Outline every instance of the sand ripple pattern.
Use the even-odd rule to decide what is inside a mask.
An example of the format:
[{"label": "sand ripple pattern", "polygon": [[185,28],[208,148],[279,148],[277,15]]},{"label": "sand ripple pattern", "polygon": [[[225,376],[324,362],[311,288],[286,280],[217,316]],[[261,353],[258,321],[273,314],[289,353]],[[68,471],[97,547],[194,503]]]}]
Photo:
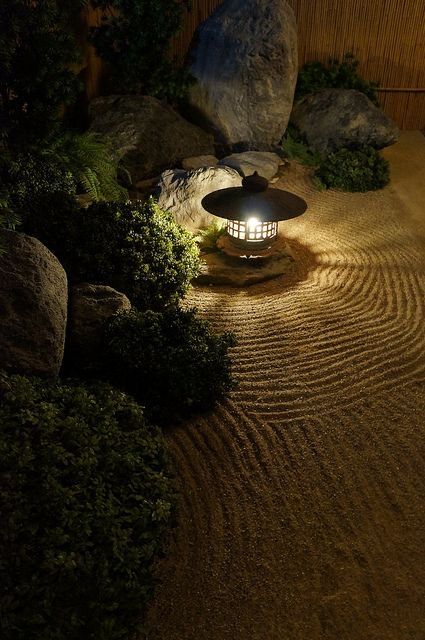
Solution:
[{"label": "sand ripple pattern", "polygon": [[281,185],[308,199],[310,209],[303,218],[286,223],[285,234],[297,255],[297,271],[293,275],[247,289],[196,288],[189,299],[219,330],[232,329],[239,339],[233,355],[238,388],[218,410],[171,430],[169,438],[182,493],[179,525],[168,557],[157,570],[162,583],[151,611],[149,639],[178,640],[425,640],[424,594],[425,574],[423,551],[425,524],[424,504],[425,346],[425,228],[412,219],[393,187],[374,194],[317,193],[299,168]]}]

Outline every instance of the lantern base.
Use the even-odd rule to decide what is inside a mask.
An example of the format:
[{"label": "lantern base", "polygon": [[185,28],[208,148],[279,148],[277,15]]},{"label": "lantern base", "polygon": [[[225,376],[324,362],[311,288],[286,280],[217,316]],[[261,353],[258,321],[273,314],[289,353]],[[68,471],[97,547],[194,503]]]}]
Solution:
[{"label": "lantern base", "polygon": [[288,245],[284,239],[279,237],[266,255],[266,250],[261,251],[259,255],[252,256],[250,251],[243,254],[226,242],[226,236],[222,236],[218,244],[229,248],[229,253],[223,250],[212,253],[202,254],[202,260],[201,273],[195,281],[197,284],[222,286],[245,287],[260,283],[275,278],[293,273],[296,265],[294,258]]},{"label": "lantern base", "polygon": [[284,242],[284,246],[282,246],[282,241],[276,236],[268,241],[259,243],[243,241],[237,241],[231,236],[224,234],[217,241],[217,248],[228,256],[235,258],[266,259],[279,255],[286,250],[286,242]]}]

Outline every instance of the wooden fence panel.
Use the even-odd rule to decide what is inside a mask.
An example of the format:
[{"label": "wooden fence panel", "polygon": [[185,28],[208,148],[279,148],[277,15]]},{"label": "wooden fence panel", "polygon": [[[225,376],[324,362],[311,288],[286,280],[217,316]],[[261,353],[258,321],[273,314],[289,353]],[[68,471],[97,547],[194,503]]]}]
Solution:
[{"label": "wooden fence panel", "polygon": [[[296,15],[299,29],[299,49],[300,65],[307,61],[318,60],[326,61],[330,57],[340,57],[347,51],[352,51],[361,62],[360,71],[365,78],[378,81],[384,90],[380,92],[380,100],[384,111],[404,129],[425,129],[425,0],[288,0]],[[180,59],[184,58],[196,28],[222,0],[193,0],[191,11],[186,14],[183,29],[173,41],[173,52]],[[90,97],[97,94],[101,85],[102,67],[91,50],[87,51],[87,92]],[[97,12],[86,10],[85,19],[90,24],[95,24],[99,17]]]}]

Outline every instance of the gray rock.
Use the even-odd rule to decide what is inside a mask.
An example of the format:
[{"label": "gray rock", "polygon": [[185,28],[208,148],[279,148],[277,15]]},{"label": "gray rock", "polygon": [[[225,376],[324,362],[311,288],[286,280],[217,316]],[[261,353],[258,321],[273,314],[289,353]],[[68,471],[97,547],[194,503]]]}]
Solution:
[{"label": "gray rock", "polygon": [[69,313],[68,334],[66,347],[67,363],[73,368],[81,369],[90,365],[101,343],[102,330],[105,322],[117,313],[130,311],[132,305],[126,295],[108,286],[84,283],[73,287],[71,291]]},{"label": "gray rock", "polygon": [[101,134],[109,140],[116,156],[128,170],[134,183],[144,178],[159,174],[165,168],[174,166],[186,157],[214,153],[214,141],[212,136],[184,119],[169,106],[150,96],[117,96],[99,97],[91,102],[90,113],[92,120],[90,130]]},{"label": "gray rock", "polygon": [[211,155],[205,155],[203,156],[191,157],[183,159],[182,164],[183,169],[187,171],[190,170],[194,170],[205,167],[212,167],[218,165],[218,160],[215,156]]},{"label": "gray rock", "polygon": [[221,142],[232,145],[233,148],[267,150],[279,143],[286,129],[292,107],[298,69],[297,28],[294,12],[285,0],[225,0],[198,29],[191,54],[193,62],[190,69],[197,81],[190,89],[189,102],[202,118],[212,126]]},{"label": "gray rock", "polygon": [[5,253],[0,256],[0,316],[1,320],[0,343],[0,358],[1,368],[24,374],[54,377],[58,375],[63,358],[68,302],[67,279],[65,272],[58,260],[40,241],[27,235],[4,230],[1,235]]},{"label": "gray rock", "polygon": [[378,149],[394,144],[399,136],[399,131],[397,126],[361,92],[355,90],[335,89],[325,89],[304,97],[295,104],[291,117],[291,121],[305,137],[310,147],[315,151],[324,155],[344,147],[355,147],[363,145],[370,145]]},{"label": "gray rock", "polygon": [[259,152],[251,151],[237,154],[233,154],[220,160],[219,165],[229,166],[235,169],[243,176],[247,176],[251,175],[256,171],[262,176],[270,180],[277,174],[279,166],[285,162],[275,153],[269,152]]},{"label": "gray rock", "polygon": [[213,191],[224,188],[241,186],[241,177],[237,171],[228,167],[210,167],[198,169],[194,171],[172,170],[164,172],[161,176],[157,191],[158,203],[161,209],[171,211],[177,223],[193,231],[207,227],[213,222],[217,222],[219,219],[205,211],[201,204],[203,198]]}]

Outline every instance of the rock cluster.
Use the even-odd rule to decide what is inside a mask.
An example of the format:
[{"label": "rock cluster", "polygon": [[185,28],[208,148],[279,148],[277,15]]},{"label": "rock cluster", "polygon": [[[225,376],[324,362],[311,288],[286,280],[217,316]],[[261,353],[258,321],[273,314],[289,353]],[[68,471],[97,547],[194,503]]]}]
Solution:
[{"label": "rock cluster", "polygon": [[5,250],[0,257],[0,368],[11,372],[46,377],[57,377],[63,362],[66,335],[66,364],[79,369],[89,363],[100,343],[104,322],[116,313],[129,311],[132,305],[126,296],[107,286],[84,284],[72,287],[69,308],[67,278],[64,270],[58,260],[39,240],[21,233],[3,231],[0,237]]}]

